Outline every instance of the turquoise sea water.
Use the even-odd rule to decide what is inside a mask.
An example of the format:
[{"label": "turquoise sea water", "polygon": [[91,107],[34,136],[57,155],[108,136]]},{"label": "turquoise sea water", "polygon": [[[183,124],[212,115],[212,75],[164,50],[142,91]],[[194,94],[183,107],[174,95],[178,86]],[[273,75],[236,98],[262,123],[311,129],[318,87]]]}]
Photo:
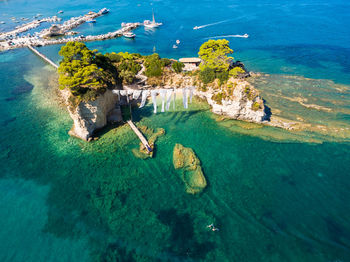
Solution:
[{"label": "turquoise sea water", "polygon": [[[139,145],[133,134],[126,126],[105,129],[99,140],[89,144],[67,136],[72,123],[66,111],[55,98],[55,72],[25,48],[0,54],[0,108],[2,113],[0,121],[0,261],[333,261],[350,261],[350,166],[350,150],[348,133],[291,132],[267,127],[262,128],[235,121],[218,121],[204,104],[198,101],[185,111],[178,105],[176,112],[153,115],[150,107],[134,111],[134,119],[152,128],[163,127],[167,134],[158,139],[155,159],[141,160],[134,157],[131,150]],[[121,22],[140,21],[150,18],[152,6],[158,19],[165,25],[155,32],[146,32],[142,29],[136,30],[137,38],[133,41],[118,39],[87,44],[92,48],[97,48],[103,52],[124,51],[151,53],[154,46],[161,55],[170,57],[193,56],[206,37],[249,33],[249,39],[230,38],[232,48],[236,51],[235,57],[245,62],[249,69],[270,74],[256,83],[270,106],[282,110],[281,116],[292,119],[298,115],[312,123],[346,128],[350,125],[349,108],[350,35],[348,10],[350,6],[342,1],[291,1],[287,4],[279,1],[215,1],[154,1],[150,2],[124,1],[54,1],[0,1],[0,20],[6,21],[1,30],[13,27],[9,17],[28,17],[41,13],[48,17],[63,9],[65,18],[105,7],[111,8],[111,14],[97,19],[96,25],[84,25],[77,30],[85,34],[106,32],[118,28]],[[172,152],[175,142],[193,148],[202,163],[202,168],[208,182],[206,190],[199,196],[188,195],[177,171],[172,168]],[[332,108],[332,113],[303,108],[295,102],[274,97],[273,93],[291,97],[308,97],[307,103]],[[58,45],[39,49],[58,62]],[[219,22],[225,22],[196,31],[192,30],[193,26]],[[205,226],[212,223],[221,228],[219,232],[209,232]],[[177,38],[182,41],[177,51],[171,48]]]}]

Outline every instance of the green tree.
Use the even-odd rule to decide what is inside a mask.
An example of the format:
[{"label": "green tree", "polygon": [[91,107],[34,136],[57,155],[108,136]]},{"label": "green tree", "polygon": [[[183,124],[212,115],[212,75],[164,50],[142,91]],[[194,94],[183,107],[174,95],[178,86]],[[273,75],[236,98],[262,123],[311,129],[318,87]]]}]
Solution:
[{"label": "green tree", "polygon": [[85,44],[78,42],[69,42],[64,46],[62,47],[59,53],[63,58],[58,69],[59,75],[59,85],[61,89],[67,88],[70,89],[72,94],[82,100],[88,100],[95,99],[98,95],[104,93],[106,88],[116,84],[117,72],[110,59],[101,54],[96,51],[92,51],[85,46]]},{"label": "green tree", "polygon": [[243,68],[236,66],[238,67],[235,67],[229,71],[229,75],[230,77],[234,77],[236,78],[241,74],[246,72],[242,69]]},{"label": "green tree", "polygon": [[76,61],[80,61],[82,64],[87,65],[91,63],[94,57],[94,52],[89,49],[88,49],[84,43],[78,42],[68,42],[64,47],[63,45],[60,51],[59,50],[59,55],[63,57],[63,59],[60,63]]},{"label": "green tree", "polygon": [[221,72],[217,72],[216,74],[216,78],[220,80],[220,83],[224,83],[228,80],[229,76],[229,72],[227,71],[223,71]]},{"label": "green tree", "polygon": [[171,60],[167,58],[161,58],[161,63],[163,67],[167,67],[167,66],[171,65]]},{"label": "green tree", "polygon": [[127,70],[123,70],[120,72],[120,76],[123,80],[123,83],[126,84],[131,84],[133,81],[135,77],[135,74],[131,71]]},{"label": "green tree", "polygon": [[182,62],[176,61],[173,63],[172,62],[172,67],[176,73],[181,73],[183,68],[184,68],[184,64]]},{"label": "green tree", "polygon": [[105,56],[109,58],[113,63],[119,63],[122,58],[122,57],[114,52],[110,53],[106,53]]},{"label": "green tree", "polygon": [[201,66],[200,64],[201,69],[207,67],[212,69],[217,72],[227,71],[229,67],[231,58],[226,55],[232,54],[233,50],[229,46],[229,41],[225,39],[220,39],[218,40],[210,40],[202,44],[198,54],[202,61]]},{"label": "green tree", "polygon": [[213,69],[209,67],[203,67],[200,72],[199,75],[200,80],[205,84],[207,84],[213,82],[215,79],[215,73],[214,69]]},{"label": "green tree", "polygon": [[153,53],[155,54],[150,55],[145,58],[145,64],[144,64],[146,68],[145,73],[146,76],[151,77],[157,77],[162,75],[163,71],[163,67],[162,62],[158,54],[157,53]]}]

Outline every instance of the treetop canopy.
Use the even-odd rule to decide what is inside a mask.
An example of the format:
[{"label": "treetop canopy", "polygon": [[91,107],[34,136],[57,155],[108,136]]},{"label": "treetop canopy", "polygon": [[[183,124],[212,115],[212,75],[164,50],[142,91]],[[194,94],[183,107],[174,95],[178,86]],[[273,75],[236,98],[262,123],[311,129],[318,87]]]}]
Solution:
[{"label": "treetop canopy", "polygon": [[216,71],[227,71],[229,67],[230,63],[230,60],[233,58],[226,56],[231,53],[232,55],[233,51],[229,46],[229,41],[225,39],[221,39],[217,40],[209,40],[201,45],[198,55],[202,60],[201,68],[206,67],[208,67],[215,70]]}]

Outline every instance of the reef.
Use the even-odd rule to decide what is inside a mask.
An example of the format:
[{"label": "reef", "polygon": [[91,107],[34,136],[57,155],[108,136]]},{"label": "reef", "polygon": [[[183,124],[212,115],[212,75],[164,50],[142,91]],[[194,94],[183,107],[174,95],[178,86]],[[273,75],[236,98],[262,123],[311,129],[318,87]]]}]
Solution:
[{"label": "reef", "polygon": [[207,185],[207,183],[203,173],[200,165],[200,161],[194,152],[191,148],[187,148],[180,144],[176,144],[173,151],[173,164],[175,169],[181,169],[181,178],[184,183],[186,188],[186,192],[190,194],[196,194],[202,192]]}]

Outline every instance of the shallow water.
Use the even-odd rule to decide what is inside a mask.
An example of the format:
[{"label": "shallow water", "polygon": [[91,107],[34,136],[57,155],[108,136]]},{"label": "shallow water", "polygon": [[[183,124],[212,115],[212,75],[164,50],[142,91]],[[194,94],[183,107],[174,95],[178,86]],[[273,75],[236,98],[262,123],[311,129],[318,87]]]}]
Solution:
[{"label": "shallow water", "polygon": [[[350,232],[349,175],[350,147],[346,136],[318,133],[289,132],[275,128],[258,126],[236,121],[217,121],[205,104],[197,101],[186,112],[178,103],[176,112],[153,115],[151,106],[133,112],[136,122],[154,128],[163,127],[167,134],[157,140],[155,159],[143,160],[134,157],[131,150],[138,147],[138,142],[127,126],[111,127],[103,131],[99,140],[88,144],[67,135],[72,123],[64,107],[60,107],[53,90],[54,71],[26,49],[0,54],[0,107],[2,114],[0,121],[0,215],[0,261],[115,261],[117,257],[132,261],[153,261],[157,259],[170,261],[350,261]],[[232,47],[238,52],[236,56],[246,62],[249,69],[270,73],[255,81],[272,110],[281,110],[280,116],[294,120],[297,115],[314,124],[325,118],[321,124],[328,126],[349,125],[348,88],[348,28],[339,26],[349,18],[343,13],[348,4],[307,1],[303,4],[281,4],[273,1],[259,6],[253,1],[244,4],[217,2],[217,8],[212,8],[213,1],[206,1],[199,5],[195,1],[174,3],[169,1],[153,2],[157,19],[165,23],[164,27],[151,34],[139,29],[135,42],[119,39],[88,44],[104,52],[124,50],[151,53],[154,45],[161,54],[171,57],[193,55],[204,37],[225,34],[247,33],[252,36],[247,39],[231,39]],[[0,2],[0,18],[40,13],[52,15],[62,8],[66,17],[106,6],[113,10],[109,15],[98,19],[96,26],[79,28],[82,32],[105,32],[114,28],[122,21],[130,21],[148,18],[149,5],[126,1],[90,3],[74,1],[45,4],[40,1],[16,1]],[[186,194],[184,185],[172,164],[172,151],[176,142],[192,148],[201,161],[208,186],[200,196]],[[308,97],[306,104],[316,104],[334,111],[306,109],[300,103],[286,99],[281,102],[274,95],[279,90],[286,97]],[[232,23],[222,24],[193,32],[193,25],[203,25],[226,19],[234,19]],[[57,61],[59,47],[52,46],[39,49]],[[220,229],[219,233],[208,231],[205,226],[212,222]],[[172,42],[179,38],[182,42],[178,50],[171,50]],[[301,43],[308,44],[302,48],[289,48]],[[314,47],[320,43],[325,44],[317,52]],[[331,31],[336,32],[332,40],[327,36]],[[311,24],[312,28],[304,28],[305,23]],[[337,13],[331,24],[327,22]]]}]

